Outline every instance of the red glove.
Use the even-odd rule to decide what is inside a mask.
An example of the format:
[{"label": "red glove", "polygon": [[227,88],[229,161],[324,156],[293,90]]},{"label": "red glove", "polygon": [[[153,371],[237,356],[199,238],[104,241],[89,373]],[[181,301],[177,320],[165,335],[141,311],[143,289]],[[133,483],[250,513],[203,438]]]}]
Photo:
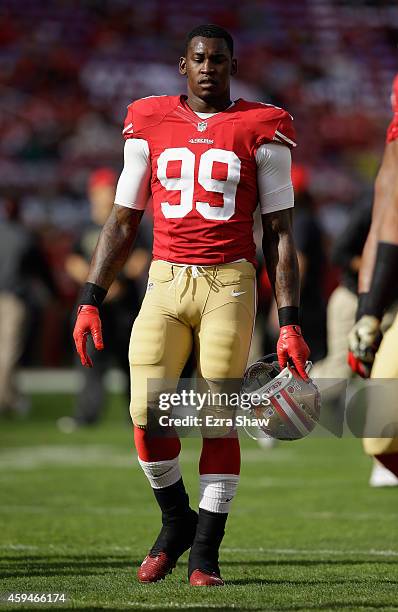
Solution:
[{"label": "red glove", "polygon": [[277,345],[277,349],[278,361],[281,368],[286,367],[290,362],[294,367],[303,380],[308,381],[309,378],[305,370],[305,366],[310,354],[310,351],[301,333],[301,328],[297,325],[286,325],[281,327],[280,334]]},{"label": "red glove", "polygon": [[373,316],[364,314],[360,317],[350,332],[348,338],[348,349],[347,362],[352,371],[364,378],[369,378],[375,358],[378,349],[382,340],[381,323],[379,319]]},{"label": "red glove", "polygon": [[90,333],[93,339],[94,345],[97,350],[103,350],[104,346],[102,336],[102,328],[98,308],[91,305],[82,305],[78,307],[78,312],[73,334],[74,339],[77,351],[80,357],[82,365],[86,367],[91,367],[93,366],[91,358],[88,356],[86,347],[87,337]]},{"label": "red glove", "polygon": [[358,374],[363,378],[369,378],[371,373],[372,364],[363,363],[359,358],[355,356],[353,352],[349,349],[347,356],[347,362],[349,366],[353,372]]}]

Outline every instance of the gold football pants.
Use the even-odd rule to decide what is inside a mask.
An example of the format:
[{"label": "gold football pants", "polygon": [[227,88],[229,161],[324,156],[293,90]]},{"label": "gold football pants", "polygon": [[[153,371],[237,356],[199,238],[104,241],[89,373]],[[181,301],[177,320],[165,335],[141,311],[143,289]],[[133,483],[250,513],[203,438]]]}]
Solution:
[{"label": "gold football pants", "polygon": [[213,266],[184,266],[155,260],[150,267],[147,291],[139,314],[134,323],[131,336],[129,354],[131,378],[131,400],[130,411],[134,425],[143,427],[147,425],[148,381],[157,380],[161,391],[163,381],[173,380],[177,382],[193,347],[196,355],[198,377],[211,381],[242,377],[247,364],[256,310],[256,283],[254,266],[247,261]]},{"label": "gold football pants", "polygon": [[[370,378],[374,379],[398,379],[398,356],[397,352],[398,342],[398,316],[397,314],[391,326],[385,333],[381,344],[375,359]],[[364,438],[363,443],[365,452],[370,455],[386,454],[398,452],[398,437],[372,437],[370,438]],[[377,406],[377,420],[380,422],[383,418],[383,405]],[[398,386],[398,380],[391,384],[391,393],[396,395],[396,390]],[[386,398],[390,398],[386,403],[391,408],[392,403],[388,390],[386,390]],[[386,416],[386,422],[388,422],[390,415],[390,410]],[[396,421],[398,421],[398,406],[396,416]],[[385,387],[387,382],[384,382]]]}]

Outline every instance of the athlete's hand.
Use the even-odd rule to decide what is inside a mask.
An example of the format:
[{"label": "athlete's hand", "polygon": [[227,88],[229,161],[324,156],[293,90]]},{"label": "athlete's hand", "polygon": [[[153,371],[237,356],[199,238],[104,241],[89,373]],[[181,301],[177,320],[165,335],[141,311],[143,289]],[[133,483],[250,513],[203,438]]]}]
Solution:
[{"label": "athlete's hand", "polygon": [[352,371],[357,374],[363,378],[369,378],[370,376],[373,363],[364,363],[359,359],[355,356],[353,352],[349,350],[347,356],[347,362]]},{"label": "athlete's hand", "polygon": [[283,368],[290,364],[294,366],[297,372],[303,379],[308,382],[309,378],[305,370],[305,366],[310,354],[310,351],[301,333],[301,328],[297,325],[286,325],[281,327],[280,334],[277,345],[277,349],[278,361],[281,368]]},{"label": "athlete's hand", "polygon": [[382,339],[382,334],[380,330],[380,321],[376,317],[368,315],[363,315],[354,326],[349,334],[348,339],[349,349],[347,361],[352,370],[364,378],[368,378],[378,349]]},{"label": "athlete's hand", "polygon": [[78,309],[77,317],[74,329],[73,336],[77,351],[80,357],[82,365],[86,367],[92,367],[92,359],[88,356],[86,347],[87,341],[87,337],[90,333],[93,339],[94,345],[97,350],[102,350],[104,347],[102,336],[102,328],[98,308],[91,305],[81,305]]}]

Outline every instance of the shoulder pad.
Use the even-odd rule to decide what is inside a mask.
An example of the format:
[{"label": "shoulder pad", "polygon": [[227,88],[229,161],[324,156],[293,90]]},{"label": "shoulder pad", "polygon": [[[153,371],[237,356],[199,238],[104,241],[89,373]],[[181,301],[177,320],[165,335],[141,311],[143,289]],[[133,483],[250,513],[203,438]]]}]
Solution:
[{"label": "shoulder pad", "polygon": [[285,110],[279,107],[269,104],[258,102],[251,102],[243,101],[243,106],[242,110],[247,112],[246,121],[250,123],[250,129],[255,132],[257,137],[256,142],[257,147],[264,143],[273,141],[282,143],[290,147],[296,147],[296,137],[295,130],[293,126],[293,117]]},{"label": "shoulder pad", "polygon": [[180,99],[179,96],[168,96],[151,96],[139,99],[131,103],[127,108],[127,113],[124,124],[123,135],[125,139],[133,137],[139,138],[144,137],[142,133],[146,128],[159,124],[167,114],[173,110],[178,104]]},{"label": "shoulder pad", "polygon": [[392,109],[393,113],[398,113],[398,74],[394,77],[392,88],[391,99]]}]

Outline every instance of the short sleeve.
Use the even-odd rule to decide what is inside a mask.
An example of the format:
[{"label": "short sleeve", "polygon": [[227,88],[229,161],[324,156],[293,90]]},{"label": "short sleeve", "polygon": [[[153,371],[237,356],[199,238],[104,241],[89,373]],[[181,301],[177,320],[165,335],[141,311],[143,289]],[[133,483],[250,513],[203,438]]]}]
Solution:
[{"label": "short sleeve", "polygon": [[288,146],[292,148],[297,146],[297,141],[295,129],[293,123],[293,119],[291,115],[285,111],[284,111],[283,115],[276,127],[274,135],[274,141],[279,142]]},{"label": "short sleeve", "polygon": [[130,104],[127,109],[127,112],[122,132],[123,138],[126,140],[130,139],[135,137],[134,133],[133,110],[133,104]]},{"label": "short sleeve", "polygon": [[259,147],[264,144],[275,142],[283,144],[291,149],[295,147],[297,143],[296,135],[293,123],[293,117],[285,110],[270,104],[261,103],[257,103],[257,106],[249,116],[248,121],[248,127],[254,136],[252,151],[255,154]]}]

